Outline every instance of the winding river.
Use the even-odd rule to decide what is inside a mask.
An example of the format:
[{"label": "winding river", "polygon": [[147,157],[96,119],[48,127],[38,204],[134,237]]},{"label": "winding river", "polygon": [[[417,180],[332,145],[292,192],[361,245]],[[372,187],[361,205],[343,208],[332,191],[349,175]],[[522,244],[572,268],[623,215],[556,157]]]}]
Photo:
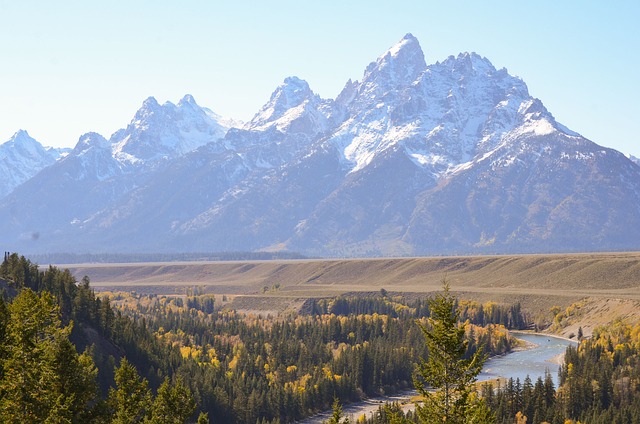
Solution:
[{"label": "winding river", "polygon": [[576,342],[561,338],[547,335],[527,333],[510,333],[514,336],[528,343],[531,348],[523,350],[518,350],[509,354],[487,360],[482,372],[478,377],[478,381],[484,381],[500,377],[519,379],[522,383],[528,374],[534,384],[539,376],[544,378],[545,372],[549,371],[554,379],[554,383],[557,387],[558,381],[559,360],[570,344],[576,345]]},{"label": "winding river", "polygon": [[[477,381],[486,381],[500,377],[505,378],[519,378],[522,383],[528,374],[534,384],[538,377],[544,377],[546,371],[550,372],[557,387],[558,381],[559,360],[569,345],[577,343],[567,339],[542,334],[524,333],[512,333],[514,336],[526,342],[528,347],[527,349],[518,350],[502,356],[488,359]],[[387,396],[350,404],[343,407],[343,413],[356,419],[364,414],[370,415],[374,413],[383,402],[405,402],[415,395],[415,390],[394,396]],[[306,419],[300,422],[306,424],[319,424],[330,418],[331,411],[326,412]],[[411,409],[412,405],[406,405],[407,409]]]}]

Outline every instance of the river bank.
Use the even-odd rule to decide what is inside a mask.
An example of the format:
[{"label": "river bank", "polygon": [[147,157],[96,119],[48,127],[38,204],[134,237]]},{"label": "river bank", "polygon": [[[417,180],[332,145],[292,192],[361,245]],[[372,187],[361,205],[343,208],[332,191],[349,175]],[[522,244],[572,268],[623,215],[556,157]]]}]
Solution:
[{"label": "river bank", "polygon": [[[350,422],[355,423],[358,418],[364,415],[370,416],[376,413],[381,406],[387,403],[392,403],[396,402],[402,405],[405,412],[414,408],[414,404],[410,401],[419,394],[414,390],[409,391],[404,391],[393,395],[371,398],[360,401],[347,404],[342,407],[343,415],[349,418]],[[300,424],[321,424],[325,421],[331,418],[332,410],[329,410],[297,422]]]},{"label": "river bank", "polygon": [[[551,373],[557,387],[557,373],[559,365],[554,358],[562,358],[568,344],[577,342],[561,337],[542,333],[511,331],[523,342],[521,346],[504,355],[490,358],[486,363],[478,379],[480,383],[500,379],[519,378],[523,382],[527,375],[534,381],[539,377],[543,377],[546,372]],[[343,406],[343,413],[354,420],[364,415],[374,414],[380,406],[386,403],[397,402],[403,405],[403,410],[407,411],[414,408],[412,400],[417,394],[416,390],[412,390],[389,396],[377,397],[349,404]],[[320,424],[331,417],[331,411],[326,411],[321,414],[300,421],[301,424]]]},{"label": "river bank", "polygon": [[481,382],[499,378],[513,378],[522,381],[528,376],[534,381],[539,377],[543,377],[547,372],[551,374],[554,380],[554,384],[558,384],[557,374],[564,357],[567,346],[578,342],[569,339],[548,334],[531,332],[515,332],[510,332],[524,343],[523,347],[503,356],[491,358],[486,362],[482,372],[477,379]]},{"label": "river bank", "polygon": [[[558,339],[563,340],[572,344],[579,344],[579,341],[574,339],[569,338],[558,335],[538,332],[533,331],[519,330],[513,330],[509,333],[516,335],[532,335],[544,337],[553,337],[554,339]],[[546,360],[550,363],[560,366],[564,364],[565,351]],[[521,348],[521,345],[512,351],[518,351],[532,349],[538,346],[534,343],[526,340],[520,339],[524,344]]]},{"label": "river bank", "polygon": [[551,337],[557,339],[568,341],[568,342],[579,343],[579,341],[574,338],[568,338],[561,335],[532,331],[534,330],[509,330],[509,334],[532,335],[545,337]]}]

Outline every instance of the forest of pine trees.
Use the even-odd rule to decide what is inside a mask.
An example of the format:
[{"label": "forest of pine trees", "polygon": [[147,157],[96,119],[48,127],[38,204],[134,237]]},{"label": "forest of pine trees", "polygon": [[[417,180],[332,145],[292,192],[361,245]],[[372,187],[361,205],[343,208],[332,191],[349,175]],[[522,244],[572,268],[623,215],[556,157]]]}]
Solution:
[{"label": "forest of pine trees", "polygon": [[[43,272],[23,257],[9,255],[0,267],[0,275],[4,283],[3,294],[0,298],[0,422],[13,423],[133,423],[137,422],[152,423],[186,422],[196,410],[193,396],[181,382],[170,383],[166,377],[154,396],[148,386],[149,382],[126,360],[120,329],[135,327],[131,320],[113,312],[107,298],[97,299],[85,278],[79,285],[69,273],[52,267]],[[95,344],[89,344],[90,338],[109,345],[118,353],[118,365],[115,358],[97,349]],[[101,379],[105,388],[111,387],[106,394],[100,391]],[[102,379],[98,378],[100,371],[106,376]],[[102,369],[95,367],[100,362]],[[140,348],[131,351],[138,353]]]},{"label": "forest of pine trees", "polygon": [[[495,385],[484,383],[478,387],[479,393],[495,416],[497,424],[633,424],[640,423],[640,323],[633,324],[618,320],[612,325],[597,329],[591,338],[582,341],[577,347],[571,345],[567,350],[559,375],[559,386],[555,387],[553,377],[548,373],[534,381],[528,377],[523,381],[510,379],[504,384]],[[420,423],[419,418],[414,413],[404,414],[398,404],[382,406],[374,416],[357,421],[362,424],[409,423]]]},{"label": "forest of pine trees", "polygon": [[[246,315],[219,307],[212,296],[197,294],[185,296],[95,295],[87,278],[78,281],[67,271],[51,267],[42,270],[25,258],[12,253],[0,266],[0,409],[2,422],[163,422],[288,423],[332,407],[335,399],[343,403],[413,387],[416,364],[429,357],[424,331],[433,313],[425,298],[406,298],[385,292],[313,300],[306,313],[269,317]],[[477,388],[499,423],[528,422],[634,423],[638,421],[640,406],[640,327],[621,323],[595,332],[593,337],[567,352],[557,389],[550,379],[511,381],[501,387]],[[453,304],[466,340],[463,358],[471,358],[481,347],[487,355],[509,352],[514,343],[506,328],[527,328],[531,324],[518,305],[481,304],[454,299]],[[418,422],[389,405],[373,418],[377,422]]]}]

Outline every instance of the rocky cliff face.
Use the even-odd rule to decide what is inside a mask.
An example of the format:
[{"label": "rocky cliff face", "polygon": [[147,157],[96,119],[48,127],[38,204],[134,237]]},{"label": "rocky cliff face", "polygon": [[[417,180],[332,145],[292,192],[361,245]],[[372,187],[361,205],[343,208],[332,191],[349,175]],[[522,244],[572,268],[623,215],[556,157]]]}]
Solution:
[{"label": "rocky cliff face", "polygon": [[[366,67],[361,81],[348,81],[335,100],[319,98],[301,78],[287,78],[250,122],[234,128],[187,96],[176,105],[159,105],[153,98],[147,99],[128,127],[115,133],[108,141],[94,133],[83,137],[74,151],[14,191],[0,205],[0,232],[22,251],[149,251],[295,250],[309,255],[356,256],[536,252],[631,249],[640,248],[640,167],[618,152],[597,145],[559,124],[539,100],[531,97],[524,82],[475,53],[465,53],[428,66],[418,41],[410,33]],[[41,209],[30,208],[36,198],[44,201]]]}]

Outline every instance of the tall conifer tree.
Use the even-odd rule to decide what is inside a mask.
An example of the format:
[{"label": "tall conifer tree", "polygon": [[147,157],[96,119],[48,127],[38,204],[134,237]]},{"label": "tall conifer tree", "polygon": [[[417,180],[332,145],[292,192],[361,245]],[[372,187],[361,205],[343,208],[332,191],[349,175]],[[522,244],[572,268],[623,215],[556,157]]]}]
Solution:
[{"label": "tall conifer tree", "polygon": [[421,359],[413,383],[424,399],[424,405],[416,405],[416,412],[421,422],[428,424],[443,422],[448,424],[491,423],[496,422],[484,403],[474,391],[474,384],[486,358],[480,348],[469,358],[465,358],[468,342],[465,337],[465,330],[459,323],[459,313],[456,307],[456,298],[450,292],[449,284],[443,281],[443,292],[439,293],[429,300],[431,315],[428,321],[428,326],[420,325],[425,337],[428,350],[428,360]]}]

